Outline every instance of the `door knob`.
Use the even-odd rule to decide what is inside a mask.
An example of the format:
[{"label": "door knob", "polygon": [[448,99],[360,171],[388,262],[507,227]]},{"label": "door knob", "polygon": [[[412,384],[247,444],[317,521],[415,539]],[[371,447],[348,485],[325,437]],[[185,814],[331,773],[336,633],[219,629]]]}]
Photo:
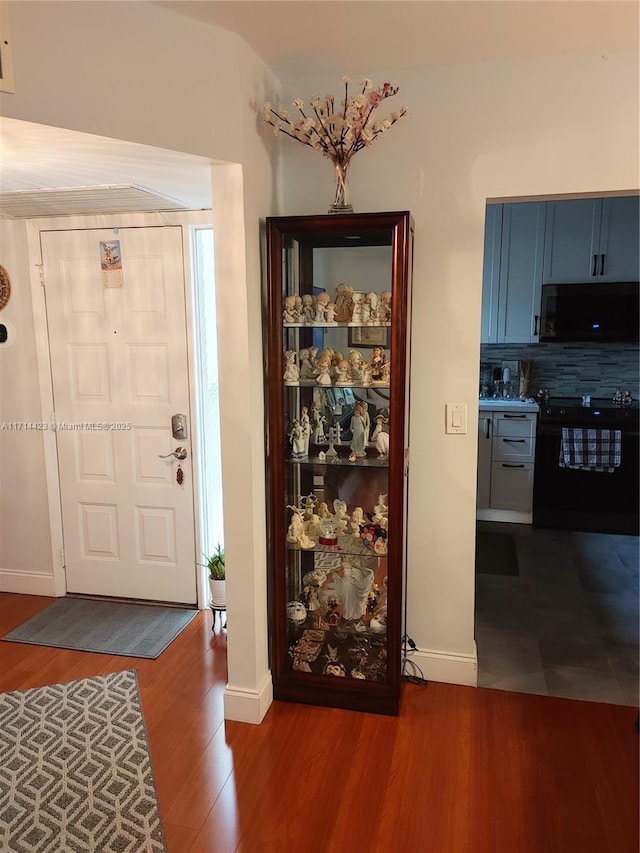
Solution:
[{"label": "door knob", "polygon": [[183,447],[177,447],[174,451],[168,454],[164,455],[159,455],[159,458],[165,459],[166,458],[173,457],[179,460],[183,460],[187,458],[188,453],[187,449]]}]

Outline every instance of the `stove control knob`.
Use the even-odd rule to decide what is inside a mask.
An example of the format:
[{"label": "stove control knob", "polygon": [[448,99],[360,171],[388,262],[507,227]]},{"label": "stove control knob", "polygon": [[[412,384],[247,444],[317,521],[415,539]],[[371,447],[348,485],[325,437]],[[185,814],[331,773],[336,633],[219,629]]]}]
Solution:
[{"label": "stove control knob", "polygon": [[567,414],[567,410],[565,408],[561,408],[559,411],[559,413],[562,417],[563,416]]}]

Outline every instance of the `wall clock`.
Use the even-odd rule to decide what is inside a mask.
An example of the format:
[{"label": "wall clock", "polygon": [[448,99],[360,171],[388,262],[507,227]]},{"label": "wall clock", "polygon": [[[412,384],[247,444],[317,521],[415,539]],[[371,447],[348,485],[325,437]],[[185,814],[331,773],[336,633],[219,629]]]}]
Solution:
[{"label": "wall clock", "polygon": [[0,311],[5,307],[9,300],[11,291],[10,279],[8,274],[4,267],[0,266]]}]

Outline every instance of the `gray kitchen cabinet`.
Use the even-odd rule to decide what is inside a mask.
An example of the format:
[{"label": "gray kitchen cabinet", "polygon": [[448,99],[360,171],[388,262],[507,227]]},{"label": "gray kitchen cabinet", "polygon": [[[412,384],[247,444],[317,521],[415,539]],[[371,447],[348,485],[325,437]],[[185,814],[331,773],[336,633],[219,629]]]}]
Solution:
[{"label": "gray kitchen cabinet", "polygon": [[500,277],[500,257],[502,234],[502,228],[503,204],[487,204],[485,218],[485,233],[483,267],[482,311],[481,316],[481,343],[497,343],[498,321],[498,304]]},{"label": "gray kitchen cabinet", "polygon": [[551,284],[590,282],[610,282],[638,281],[640,277],[640,216],[640,198],[636,196],[591,198],[551,201],[547,202],[543,272],[543,282]]},{"label": "gray kitchen cabinet", "polygon": [[492,443],[492,412],[480,412],[478,422],[478,455],[476,508],[481,509],[488,509],[490,505],[491,487]]},{"label": "gray kitchen cabinet", "polygon": [[537,415],[533,412],[514,411],[481,411],[479,415],[478,450],[478,476],[476,517],[482,520],[511,521],[518,523],[531,523]]},{"label": "gray kitchen cabinet", "polygon": [[485,227],[485,247],[483,285],[481,343],[530,343],[538,341],[540,296],[541,292],[546,202],[523,202],[498,205],[487,205]]}]

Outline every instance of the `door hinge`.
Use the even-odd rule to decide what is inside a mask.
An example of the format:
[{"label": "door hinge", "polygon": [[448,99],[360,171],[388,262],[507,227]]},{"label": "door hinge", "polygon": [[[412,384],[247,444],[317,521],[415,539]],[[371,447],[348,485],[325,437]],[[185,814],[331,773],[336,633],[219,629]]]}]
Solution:
[{"label": "door hinge", "polygon": [[39,274],[39,278],[41,286],[44,287],[45,285],[43,266],[43,264],[37,264],[36,267],[38,268]]},{"label": "door hinge", "polygon": [[60,550],[61,567],[64,569],[66,568],[64,547],[61,547]]}]

